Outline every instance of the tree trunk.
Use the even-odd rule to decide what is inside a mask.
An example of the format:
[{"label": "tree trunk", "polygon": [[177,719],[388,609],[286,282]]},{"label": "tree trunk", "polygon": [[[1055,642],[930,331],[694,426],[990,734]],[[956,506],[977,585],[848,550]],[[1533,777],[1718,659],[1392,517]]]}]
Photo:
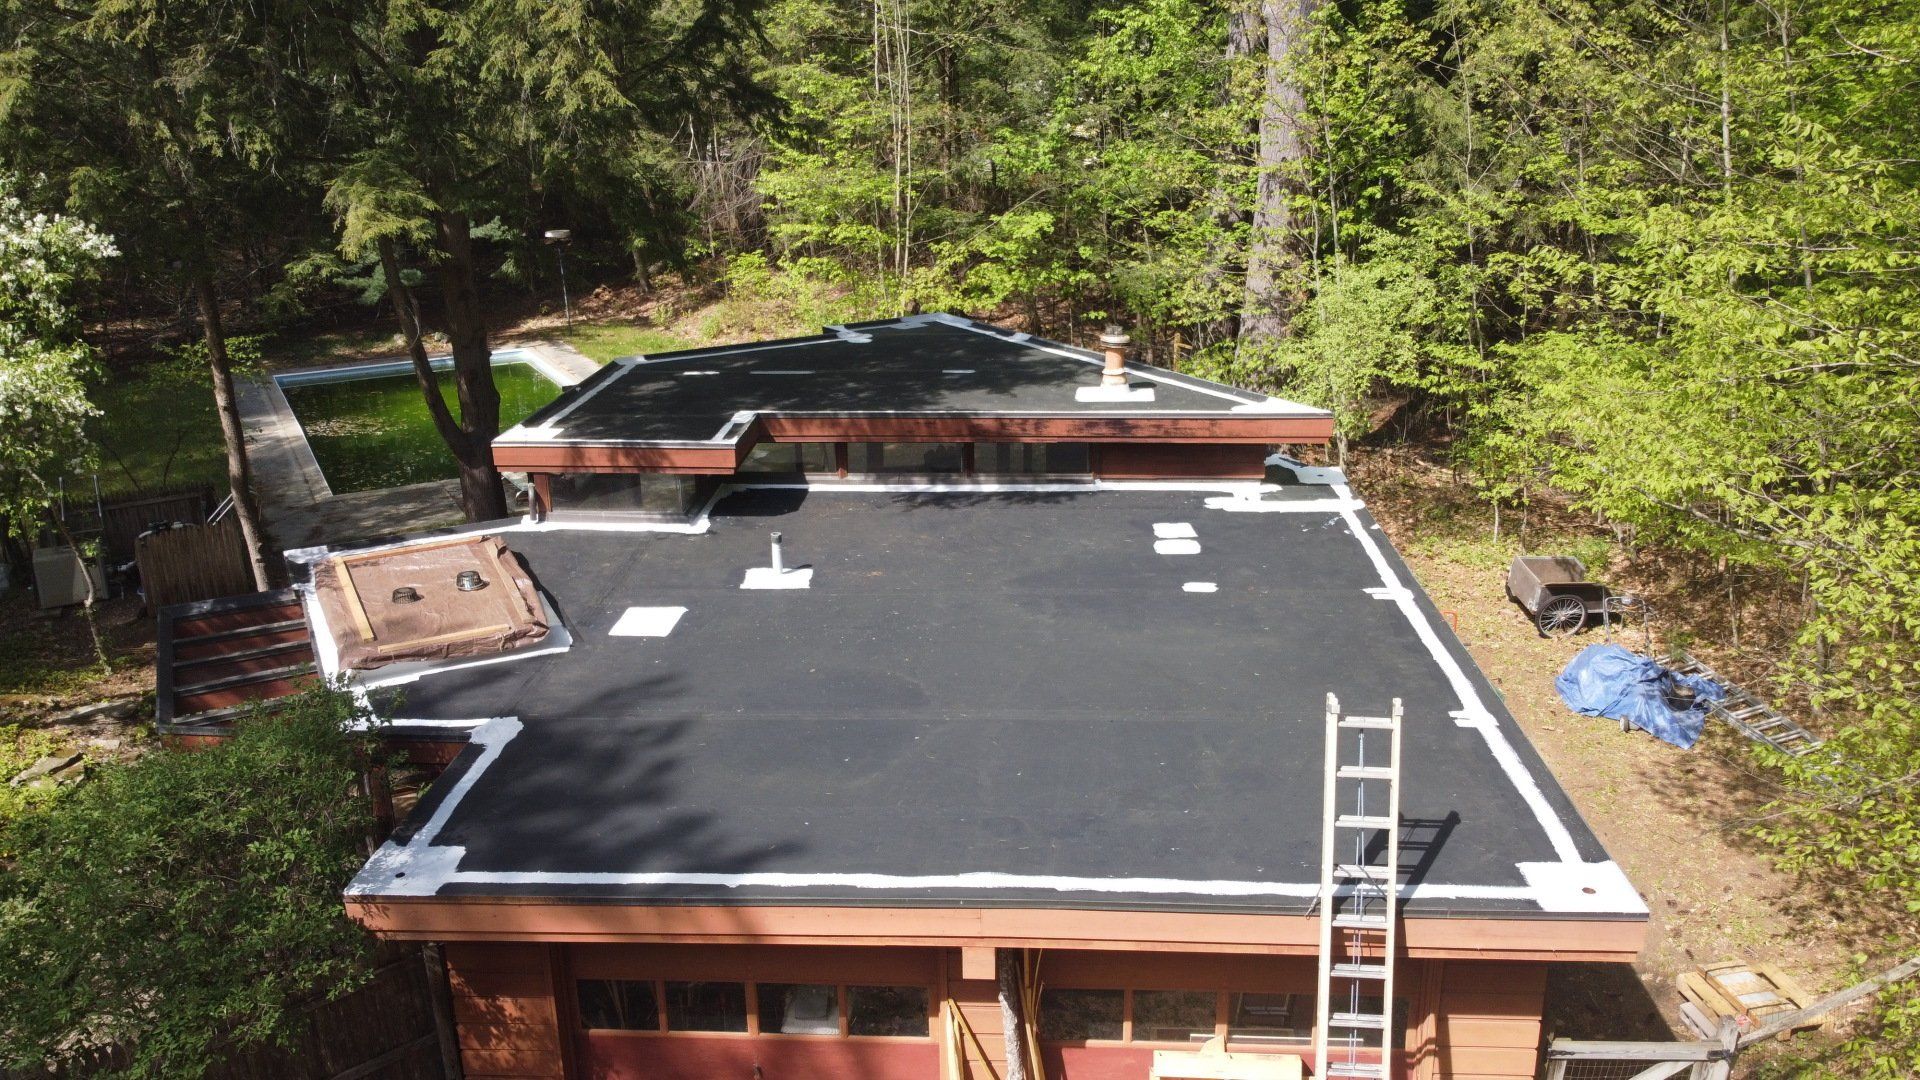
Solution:
[{"label": "tree trunk", "polygon": [[1022,1014],[1021,975],[1021,958],[1019,950],[999,947],[995,952],[997,984],[1006,1053],[1006,1070],[1002,1080],[1027,1080],[1031,1075],[1026,1058],[1025,1018]]},{"label": "tree trunk", "polygon": [[462,436],[461,445],[448,444],[459,466],[462,508],[470,522],[505,518],[508,512],[501,481],[492,459],[490,444],[499,431],[499,395],[493,379],[488,331],[478,296],[477,275],[469,222],[464,214],[449,212],[439,214],[436,221],[438,244],[444,257],[438,271],[452,353]]},{"label": "tree trunk", "polygon": [[1307,157],[1304,96],[1294,76],[1305,49],[1305,34],[1319,0],[1263,0],[1268,60],[1264,101],[1260,120],[1257,158],[1258,178],[1246,279],[1246,304],[1241,329],[1242,340],[1271,339],[1285,335],[1299,301],[1298,286],[1292,279],[1300,261],[1299,240],[1288,202],[1299,187],[1301,165]]},{"label": "tree trunk", "polygon": [[428,411],[437,431],[458,460],[464,460],[470,453],[466,434],[448,407],[426,349],[413,298],[403,280],[395,246],[391,239],[380,239],[377,248],[390,301],[401,326],[417,383],[423,393]]},{"label": "tree trunk", "polygon": [[211,271],[202,268],[194,273],[192,284],[199,310],[216,405],[225,446],[229,487],[252,569],[256,588],[263,591],[273,587],[265,535],[257,502],[251,487],[251,472],[238,412],[226,341]]}]

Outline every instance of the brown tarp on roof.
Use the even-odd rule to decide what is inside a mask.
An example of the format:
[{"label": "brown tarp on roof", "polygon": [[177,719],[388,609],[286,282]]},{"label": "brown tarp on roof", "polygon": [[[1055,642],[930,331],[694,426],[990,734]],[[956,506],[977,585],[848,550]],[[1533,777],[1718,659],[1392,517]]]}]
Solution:
[{"label": "brown tarp on roof", "polygon": [[[515,556],[498,537],[479,535],[331,558],[314,566],[313,585],[343,668],[365,670],[397,662],[492,655],[542,640],[550,630],[533,583]],[[458,573],[475,569],[488,584],[480,590],[464,593],[455,587]],[[401,586],[416,589],[422,599],[412,603],[395,603],[391,595]]]}]

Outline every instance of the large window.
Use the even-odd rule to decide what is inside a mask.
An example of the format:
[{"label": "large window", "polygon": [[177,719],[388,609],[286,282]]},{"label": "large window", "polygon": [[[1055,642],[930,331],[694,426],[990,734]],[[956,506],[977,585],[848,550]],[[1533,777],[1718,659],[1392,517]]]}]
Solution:
[{"label": "large window", "polygon": [[1083,475],[1091,471],[1089,446],[1082,443],[977,443],[975,447],[975,472],[982,474],[1028,474]]},{"label": "large window", "polygon": [[765,1036],[883,1037],[928,1038],[931,1032],[928,987],[707,981],[583,980],[577,982],[581,1024],[587,1029],[663,1033],[748,1033]]},{"label": "large window", "polygon": [[852,443],[849,447],[849,472],[856,474],[903,474],[922,475],[960,473],[964,467],[963,445],[956,443]]},{"label": "large window", "polygon": [[580,1009],[583,1027],[620,1030],[658,1031],[660,1021],[655,984],[650,981],[606,980],[579,980],[578,985]]},{"label": "large window", "polygon": [[[1257,993],[1151,989],[1051,989],[1043,990],[1039,1023],[1042,1040],[1049,1043],[1123,1042],[1165,1045],[1197,1045],[1220,1034],[1223,1025],[1230,1049],[1290,1048],[1311,1045],[1317,1007],[1313,994]],[[1408,1002],[1396,998],[1394,1031],[1405,1031],[1408,1017]],[[1359,1005],[1362,1012],[1379,1012],[1380,1001],[1362,998]]]},{"label": "large window", "polygon": [[564,473],[553,475],[550,482],[551,510],[557,513],[683,515],[691,511],[698,497],[699,484],[695,477],[659,474],[614,474]]},{"label": "large window", "polygon": [[838,1035],[841,1031],[841,1016],[838,987],[831,985],[761,983],[757,985],[758,996],[759,1030],[762,1034]]},{"label": "large window", "polygon": [[851,986],[846,988],[849,1034],[859,1036],[900,1036],[923,1037],[929,1035],[927,990],[923,987]]},{"label": "large window", "polygon": [[1091,1040],[1121,1040],[1124,1035],[1125,1013],[1125,992],[1121,990],[1081,989],[1043,989],[1041,1004],[1040,1031],[1043,1040],[1051,1042],[1073,1042]]},{"label": "large window", "polygon": [[1216,1034],[1218,994],[1207,991],[1136,990],[1132,996],[1132,1039],[1136,1041],[1167,1042],[1204,1042]]},{"label": "large window", "polygon": [[669,1031],[712,1032],[747,1032],[746,984],[727,982],[683,982],[669,981],[664,984]]},{"label": "large window", "polygon": [[1230,1041],[1244,1047],[1310,1045],[1312,1037],[1316,1008],[1314,996],[1302,994],[1235,993],[1230,995],[1228,1022]]},{"label": "large window", "polygon": [[755,447],[737,469],[739,474],[764,474],[785,475],[834,473],[837,469],[833,443],[784,443],[762,442]]}]

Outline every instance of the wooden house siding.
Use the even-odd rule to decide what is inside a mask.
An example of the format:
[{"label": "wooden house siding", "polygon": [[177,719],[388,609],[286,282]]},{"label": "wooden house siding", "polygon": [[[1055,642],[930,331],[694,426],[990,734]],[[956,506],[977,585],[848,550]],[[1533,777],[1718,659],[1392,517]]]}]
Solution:
[{"label": "wooden house siding", "polygon": [[563,1080],[567,1073],[551,950],[548,946],[529,944],[450,944],[445,952],[463,1069],[468,1080]]},{"label": "wooden house siding", "polygon": [[[463,1064],[472,1080],[554,1080],[565,1077],[624,1080],[750,1075],[757,1064],[767,1080],[787,1077],[856,1075],[868,1080],[983,1080],[1004,1075],[1006,1055],[995,981],[963,977],[959,949],[852,947],[471,943],[445,947]],[[585,1032],[574,1015],[574,978],[632,978],[930,986],[932,993],[931,1039],[843,1039],[739,1034]],[[1522,1080],[1537,1074],[1547,967],[1544,963],[1403,960],[1400,966],[1408,1018],[1398,1074],[1413,1080]],[[1215,990],[1228,992],[1311,993],[1314,966],[1311,958],[1066,950],[1044,955],[1040,979],[1049,987]],[[1093,1044],[1044,1048],[1049,1076],[1065,1080],[1139,1080],[1151,1056],[1150,1045]],[[966,1074],[952,1076],[944,1043],[949,1009],[965,1020],[959,1039]]]}]

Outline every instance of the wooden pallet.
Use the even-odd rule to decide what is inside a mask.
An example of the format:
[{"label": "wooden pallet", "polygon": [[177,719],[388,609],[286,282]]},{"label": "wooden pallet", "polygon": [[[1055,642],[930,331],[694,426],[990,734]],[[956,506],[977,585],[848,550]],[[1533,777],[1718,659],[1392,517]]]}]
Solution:
[{"label": "wooden pallet", "polygon": [[[1772,1016],[1809,1007],[1814,1000],[1795,981],[1772,965],[1729,960],[1713,964],[1680,975],[1677,981],[1683,997],[1708,1021],[1715,1024],[1721,1019],[1730,1018],[1741,1021],[1743,1027],[1759,1027]],[[1793,1030],[1819,1027],[1819,1021],[1812,1021]]]}]

